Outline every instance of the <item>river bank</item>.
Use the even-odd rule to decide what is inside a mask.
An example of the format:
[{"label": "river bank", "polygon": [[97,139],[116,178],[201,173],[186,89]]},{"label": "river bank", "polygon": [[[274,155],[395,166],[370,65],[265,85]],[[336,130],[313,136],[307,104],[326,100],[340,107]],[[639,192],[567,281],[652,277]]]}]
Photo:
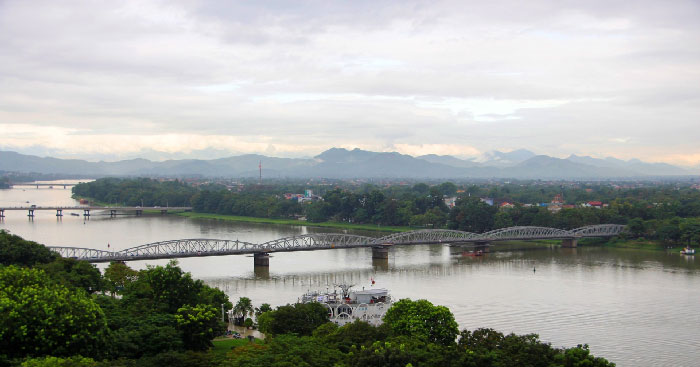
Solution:
[{"label": "river bank", "polygon": [[[278,219],[240,216],[195,212],[172,212],[168,214],[193,218],[211,219],[247,223],[257,223],[281,225],[302,226],[324,228],[332,228],[350,230],[364,230],[384,232],[405,232],[426,228],[420,227],[396,226],[383,226],[368,224],[358,224],[343,222],[310,222],[294,219]],[[610,239],[583,239],[578,241],[581,246],[598,246],[610,248],[633,249],[637,250],[679,252],[685,247],[679,244],[667,245],[658,241],[642,239],[626,239],[615,237]],[[540,248],[544,245],[553,246],[560,244],[560,240],[538,240],[534,241],[509,241],[502,243],[507,250],[523,250]],[[90,199],[93,204],[105,206],[118,206],[118,204],[105,203]],[[145,214],[160,213],[156,210],[144,210]],[[81,198],[73,196],[76,200]]]},{"label": "river bank", "polygon": [[[354,230],[365,230],[385,232],[404,232],[422,229],[422,227],[390,226],[380,226],[368,224],[357,224],[342,222],[323,222],[317,223],[309,222],[293,219],[277,219],[239,216],[192,212],[178,212],[169,214],[193,218],[200,218],[249,223],[258,223],[284,225],[300,226]],[[579,240],[580,246],[597,246],[611,248],[633,249],[651,251],[665,251],[678,252],[685,246],[677,245],[669,246],[656,241],[641,239],[624,239],[620,238],[604,239],[589,238]],[[538,249],[544,246],[558,246],[562,242],[559,240],[535,240],[533,241],[508,241],[500,243],[510,250]]]},{"label": "river bank", "polygon": [[357,224],[341,222],[324,222],[316,223],[293,219],[278,219],[238,216],[207,213],[191,212],[181,212],[172,214],[193,218],[199,218],[241,222],[273,224],[298,226],[319,227],[335,228],[353,230],[366,230],[386,232],[402,232],[414,230],[422,228],[394,226],[383,226],[368,224]]}]

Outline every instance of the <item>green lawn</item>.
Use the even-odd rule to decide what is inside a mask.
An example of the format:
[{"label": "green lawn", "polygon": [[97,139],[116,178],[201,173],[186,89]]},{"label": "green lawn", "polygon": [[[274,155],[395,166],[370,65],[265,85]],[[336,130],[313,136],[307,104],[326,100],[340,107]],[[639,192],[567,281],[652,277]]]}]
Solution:
[{"label": "green lawn", "polygon": [[[238,347],[248,345],[249,341],[245,338],[241,339],[235,339],[226,337],[224,338],[218,338],[213,340],[213,347],[210,351],[217,356],[224,356],[230,351],[232,347]],[[259,339],[255,339],[255,343],[260,344],[264,342]]]}]

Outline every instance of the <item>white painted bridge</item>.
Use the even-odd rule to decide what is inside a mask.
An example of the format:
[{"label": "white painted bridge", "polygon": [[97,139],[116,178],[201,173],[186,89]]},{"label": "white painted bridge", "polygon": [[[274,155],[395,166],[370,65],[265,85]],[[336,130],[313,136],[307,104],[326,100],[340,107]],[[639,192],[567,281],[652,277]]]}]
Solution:
[{"label": "white painted bridge", "polygon": [[94,249],[73,247],[48,247],[64,257],[69,257],[96,263],[100,262],[163,259],[191,257],[238,255],[252,254],[256,256],[256,265],[267,265],[267,259],[258,263],[258,258],[277,252],[306,251],[366,247],[386,250],[389,246],[402,245],[417,245],[441,243],[450,244],[460,244],[469,243],[486,248],[491,242],[521,240],[559,239],[567,241],[575,241],[581,238],[612,237],[619,234],[625,230],[625,225],[605,224],[588,226],[570,230],[542,227],[525,226],[504,228],[479,234],[454,230],[431,229],[403,232],[380,237],[372,237],[344,234],[331,233],[309,234],[282,238],[258,244],[235,240],[209,239],[184,239],[164,241],[146,244],[114,252]]}]

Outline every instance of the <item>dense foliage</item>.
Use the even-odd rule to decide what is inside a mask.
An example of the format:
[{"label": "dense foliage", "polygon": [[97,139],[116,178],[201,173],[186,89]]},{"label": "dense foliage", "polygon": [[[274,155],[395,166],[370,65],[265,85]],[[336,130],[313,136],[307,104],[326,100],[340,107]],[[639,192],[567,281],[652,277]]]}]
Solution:
[{"label": "dense foliage", "polygon": [[0,230],[0,264],[5,265],[10,265],[29,266],[48,263],[57,258],[57,255],[44,246],[35,242],[25,240],[18,236],[11,234],[4,230]]},{"label": "dense foliage", "polygon": [[60,356],[83,355],[98,355],[105,344],[108,331],[104,313],[96,303],[85,292],[78,288],[71,289],[56,283],[41,270],[9,266],[0,268],[0,343],[0,353],[9,357],[40,356],[49,355]]},{"label": "dense foliage", "polygon": [[276,310],[263,313],[258,320],[260,330],[267,334],[274,335],[287,334],[310,335],[319,326],[328,322],[328,311],[326,307],[319,303],[298,303],[293,305],[280,306]]},{"label": "dense foliage", "polygon": [[189,206],[190,200],[196,189],[188,185],[176,180],[170,181],[161,181],[144,178],[134,179],[105,178],[92,182],[79,184],[73,187],[72,191],[76,196],[91,198],[107,204],[117,204],[129,206]]},{"label": "dense foliage", "polygon": [[[449,182],[431,186],[425,184],[380,186],[366,185],[355,186],[340,182],[333,186],[282,184],[271,186],[254,185],[229,187],[208,184],[195,187],[176,181],[160,181],[145,179],[117,179],[111,178],[78,185],[74,189],[75,195],[93,198],[101,201],[139,205],[143,199],[143,205],[190,205],[199,212],[267,218],[289,218],[303,216],[310,222],[332,221],[350,223],[456,229],[478,233],[511,226],[542,226],[569,229],[601,223],[630,224],[628,237],[655,240],[662,244],[697,243],[700,239],[700,191],[689,184],[668,184],[560,183],[556,184],[539,182],[472,184],[458,186]],[[295,199],[285,199],[284,193],[304,191],[305,186],[323,197],[301,203]],[[551,211],[546,205],[558,194],[569,207]],[[599,201],[606,204],[603,208],[585,207],[581,205],[590,201]],[[456,198],[454,207],[447,207],[445,198]],[[514,205],[503,208],[497,205],[506,202]],[[487,204],[483,198],[490,198],[495,205]]]},{"label": "dense foliage", "polygon": [[[268,334],[265,341],[237,347],[225,355],[211,352],[212,339],[224,331],[218,308],[223,304],[228,310],[233,306],[222,291],[207,286],[179,268],[175,262],[135,271],[122,263],[111,263],[97,282],[95,275],[100,273],[92,265],[69,259],[59,259],[25,268],[28,257],[15,257],[18,263],[0,267],[0,366],[51,367],[148,367],[320,366],[356,367],[375,366],[539,366],[558,367],[581,366],[604,367],[614,365],[601,358],[592,357],[586,345],[568,349],[558,349],[540,341],[536,335],[505,335],[489,329],[459,332],[451,311],[442,306],[436,306],[425,300],[401,300],[388,310],[384,324],[378,328],[359,321],[340,327],[329,322],[326,308],[318,303],[287,305],[273,309],[266,303],[255,309],[246,297],[241,297],[235,308],[242,318],[256,313],[260,329]],[[27,246],[18,253],[38,252],[34,243],[13,238],[14,246]]]}]

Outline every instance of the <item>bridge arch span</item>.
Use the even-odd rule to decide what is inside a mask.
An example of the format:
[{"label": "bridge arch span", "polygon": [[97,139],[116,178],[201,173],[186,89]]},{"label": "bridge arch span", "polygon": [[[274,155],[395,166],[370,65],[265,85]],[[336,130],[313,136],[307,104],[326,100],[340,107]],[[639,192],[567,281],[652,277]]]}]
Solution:
[{"label": "bridge arch span", "polygon": [[71,247],[47,246],[48,249],[58,254],[62,257],[69,258],[73,258],[83,260],[99,259],[112,258],[118,257],[118,252],[113,252],[101,250],[85,248]]},{"label": "bridge arch span", "polygon": [[591,225],[577,228],[570,231],[574,233],[578,236],[583,237],[607,237],[617,235],[625,231],[626,227],[625,225],[613,224],[601,224],[599,225]]},{"label": "bridge arch span", "polygon": [[375,240],[375,238],[363,236],[338,233],[318,233],[295,236],[291,236],[266,242],[259,245],[258,251],[263,252],[274,252],[297,251],[338,248],[367,247]]},{"label": "bridge arch span", "polygon": [[419,243],[423,244],[449,242],[468,241],[473,241],[479,237],[479,235],[474,233],[455,230],[433,229],[414,230],[413,231],[396,233],[376,239],[374,240],[375,244],[393,244],[397,245],[404,244],[415,244]]},{"label": "bridge arch span", "polygon": [[174,257],[183,257],[207,255],[223,255],[230,254],[249,253],[253,252],[258,245],[247,242],[235,240],[203,239],[181,239],[156,242],[130,248],[121,251],[117,253],[121,257],[127,258],[136,257],[143,258],[169,256]]},{"label": "bridge arch span", "polygon": [[559,229],[546,227],[526,226],[518,226],[512,227],[503,228],[483,233],[479,237],[484,241],[524,240],[543,239],[553,239],[570,238],[575,237],[575,234],[570,231]]}]

